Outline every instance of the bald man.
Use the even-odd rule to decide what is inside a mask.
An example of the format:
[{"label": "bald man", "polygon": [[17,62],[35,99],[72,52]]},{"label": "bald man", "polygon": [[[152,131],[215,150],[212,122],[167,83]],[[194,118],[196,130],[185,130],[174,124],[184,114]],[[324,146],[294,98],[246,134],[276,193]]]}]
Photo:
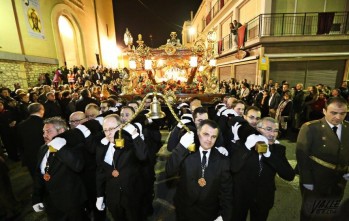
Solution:
[{"label": "bald man", "polygon": [[69,124],[71,129],[77,128],[76,127],[80,124],[82,124],[88,120],[86,117],[85,113],[81,111],[78,111],[74,112],[70,115],[69,120]]}]

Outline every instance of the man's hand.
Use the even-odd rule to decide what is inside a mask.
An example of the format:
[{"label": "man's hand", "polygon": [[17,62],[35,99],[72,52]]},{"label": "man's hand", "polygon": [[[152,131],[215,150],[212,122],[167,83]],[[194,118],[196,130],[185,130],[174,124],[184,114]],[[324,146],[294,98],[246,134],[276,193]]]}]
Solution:
[{"label": "man's hand", "polygon": [[240,139],[238,135],[238,130],[241,126],[242,125],[238,123],[240,122],[236,122],[234,125],[233,127],[232,125],[232,132],[234,136],[234,141],[236,141]]},{"label": "man's hand", "polygon": [[314,185],[312,184],[303,184],[303,187],[311,191],[313,191],[314,187]]},{"label": "man's hand", "polygon": [[216,148],[222,155],[227,156],[228,156],[229,153],[228,152],[226,148],[222,147],[216,147]]},{"label": "man's hand", "polygon": [[222,216],[220,216],[218,217],[213,221],[223,221],[223,220]]},{"label": "man's hand", "polygon": [[104,201],[104,197],[97,197],[96,203],[96,207],[99,211],[103,211],[105,209],[105,205],[103,201]]},{"label": "man's hand", "polygon": [[38,203],[32,206],[35,212],[40,212],[44,210],[44,207],[43,203]]},{"label": "man's hand", "polygon": [[268,142],[267,138],[261,135],[251,134],[253,135],[248,136],[246,140],[245,145],[247,148],[247,149],[251,150],[251,148],[255,146],[257,142],[263,142],[267,144],[268,144]]},{"label": "man's hand", "polygon": [[183,122],[182,123],[182,124],[179,122],[178,121],[177,127],[181,129],[183,126],[183,124],[186,124],[192,121],[188,120],[189,119],[183,119],[179,121]]},{"label": "man's hand", "polygon": [[124,130],[129,133],[132,137],[132,139],[135,139],[139,134],[137,131],[136,127],[129,123],[124,127],[123,126],[123,130]]},{"label": "man's hand", "polygon": [[185,148],[188,148],[190,144],[194,143],[194,134],[191,130],[190,132],[187,132],[181,137],[180,142]]},{"label": "man's hand", "polygon": [[65,145],[66,145],[67,142],[66,141],[64,138],[57,137],[55,138],[47,144],[49,146],[50,152],[54,152],[56,151],[51,151],[52,148],[58,151]]}]

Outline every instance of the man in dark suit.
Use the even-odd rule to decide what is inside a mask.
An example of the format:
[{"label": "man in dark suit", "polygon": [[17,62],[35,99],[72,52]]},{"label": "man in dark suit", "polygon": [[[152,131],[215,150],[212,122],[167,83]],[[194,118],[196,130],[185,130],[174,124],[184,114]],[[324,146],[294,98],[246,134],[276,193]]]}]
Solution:
[{"label": "man in dark suit", "polygon": [[[257,122],[257,129],[260,134],[250,134],[247,138],[245,142],[238,142],[232,145],[238,145],[233,150],[231,161],[233,175],[234,191],[233,220],[241,221],[245,221],[250,210],[250,219],[260,221],[267,220],[269,211],[273,206],[276,187],[275,184],[275,177],[277,173],[282,178],[289,181],[293,180],[295,175],[293,169],[286,159],[285,152],[285,146],[281,145],[276,139],[279,126],[274,118],[266,117]],[[264,150],[256,145],[257,142],[265,142]]]},{"label": "man in dark suit", "polygon": [[[62,138],[58,137],[53,140],[53,138],[67,130],[68,128],[64,119],[58,117],[54,117],[45,120],[43,129],[44,133],[44,139],[46,144],[41,147],[38,154],[38,161],[34,182],[34,189],[32,197],[33,209],[37,212],[45,210],[49,220],[75,220],[82,221],[86,220],[84,213],[84,203],[86,200],[86,195],[84,186],[78,173],[83,169],[84,164],[83,157],[79,148],[66,145],[66,140]],[[80,140],[84,139],[82,134]]]},{"label": "man in dark suit", "polygon": [[28,111],[30,115],[27,119],[23,121],[17,126],[17,130],[19,138],[21,155],[23,165],[27,166],[31,176],[34,178],[36,166],[37,166],[37,155],[40,147],[44,144],[43,133],[43,126],[44,128],[43,118],[45,110],[43,105],[39,103],[33,103],[28,106]]},{"label": "man in dark suit", "polygon": [[176,212],[177,220],[189,220],[212,221],[220,217],[224,220],[231,220],[232,204],[232,179],[229,167],[229,159],[221,154],[216,148],[212,148],[215,144],[219,131],[218,125],[214,121],[208,120],[203,120],[200,124],[197,131],[199,137],[200,145],[199,150],[191,154],[187,149],[190,144],[194,142],[194,132],[188,132],[182,137],[177,147],[173,150],[172,154],[168,160],[166,166],[166,172],[168,176],[172,176],[179,174],[180,178],[174,200],[174,204],[176,208]]},{"label": "man in dark suit", "polygon": [[89,90],[87,89],[83,89],[80,93],[81,97],[76,101],[75,108],[76,111],[80,111],[84,112],[87,105],[91,103],[93,103],[97,105],[98,107],[100,106],[100,102],[96,100],[91,98],[91,94]]},{"label": "man in dark suit", "polygon": [[349,180],[348,168],[349,162],[349,123],[344,120],[348,110],[348,103],[343,98],[333,97],[328,100],[323,111],[325,117],[321,119],[305,123],[301,128],[297,139],[296,154],[300,178],[300,187],[302,195],[302,201],[301,216],[300,220],[334,220],[334,216],[341,200],[342,200],[347,180]]},{"label": "man in dark suit", "polygon": [[268,100],[269,110],[269,116],[273,118],[275,117],[276,111],[280,102],[281,102],[282,97],[281,96],[276,90],[275,88],[271,88],[270,93],[269,102]]},{"label": "man in dark suit", "polygon": [[123,128],[122,133],[125,143],[123,148],[119,148],[115,147],[115,138],[118,138],[118,130],[120,130],[121,120],[119,116],[115,114],[112,114],[105,117],[103,123],[103,129],[106,137],[101,140],[99,145],[96,149],[97,171],[97,196],[96,207],[100,210],[104,210],[106,205],[115,221],[120,220],[137,221],[142,220],[140,216],[141,212],[141,200],[143,184],[141,172],[141,163],[147,159],[147,150],[144,142],[137,130],[132,124],[128,124]]}]

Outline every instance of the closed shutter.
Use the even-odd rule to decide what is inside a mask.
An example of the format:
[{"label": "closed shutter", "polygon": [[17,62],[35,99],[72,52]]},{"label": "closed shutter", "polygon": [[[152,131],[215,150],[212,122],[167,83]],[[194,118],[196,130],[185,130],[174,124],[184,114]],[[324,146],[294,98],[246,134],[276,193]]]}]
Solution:
[{"label": "closed shutter", "polygon": [[328,61],[324,60],[322,61],[298,61],[276,62],[271,62],[270,66],[270,70],[269,79],[273,79],[274,82],[278,82],[280,83],[285,80],[289,83],[291,87],[296,85],[298,83],[303,83],[305,88],[309,86],[313,86],[321,83],[331,87],[332,88],[339,86],[342,80],[345,66],[345,60],[332,60]]},{"label": "closed shutter", "polygon": [[343,60],[332,60],[330,61],[309,61],[306,81],[305,83],[306,87],[316,85],[320,83],[324,84],[333,88],[340,86],[343,78],[343,76],[345,65],[345,61]]},{"label": "closed shutter", "polygon": [[303,62],[271,62],[270,64],[270,68],[269,79],[273,79],[274,82],[276,82],[280,83],[285,80],[289,83],[291,87],[296,85],[298,83],[304,83],[305,78],[306,62],[307,61]]},{"label": "closed shutter", "polygon": [[219,79],[220,81],[225,80],[227,81],[231,79],[232,78],[231,73],[231,68],[230,66],[226,66],[224,67],[219,67]]},{"label": "closed shutter", "polygon": [[238,82],[244,79],[247,79],[247,82],[250,83],[254,84],[256,79],[257,65],[257,63],[249,63],[251,64],[247,64],[235,65],[235,78]]}]

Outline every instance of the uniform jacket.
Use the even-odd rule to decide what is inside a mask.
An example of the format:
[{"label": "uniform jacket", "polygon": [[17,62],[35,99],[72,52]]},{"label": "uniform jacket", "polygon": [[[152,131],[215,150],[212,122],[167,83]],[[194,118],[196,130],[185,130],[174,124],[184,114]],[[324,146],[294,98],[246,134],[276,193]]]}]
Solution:
[{"label": "uniform jacket", "polygon": [[296,148],[296,154],[301,184],[314,184],[314,190],[324,194],[332,194],[335,189],[339,185],[345,186],[346,181],[342,177],[345,172],[337,172],[331,169],[329,169],[315,162],[308,157],[314,156],[326,162],[337,165],[345,166],[349,166],[349,122],[344,121],[342,125],[341,138],[341,142],[326,121],[324,117],[322,119],[309,122],[306,123],[302,126],[298,136]]}]

